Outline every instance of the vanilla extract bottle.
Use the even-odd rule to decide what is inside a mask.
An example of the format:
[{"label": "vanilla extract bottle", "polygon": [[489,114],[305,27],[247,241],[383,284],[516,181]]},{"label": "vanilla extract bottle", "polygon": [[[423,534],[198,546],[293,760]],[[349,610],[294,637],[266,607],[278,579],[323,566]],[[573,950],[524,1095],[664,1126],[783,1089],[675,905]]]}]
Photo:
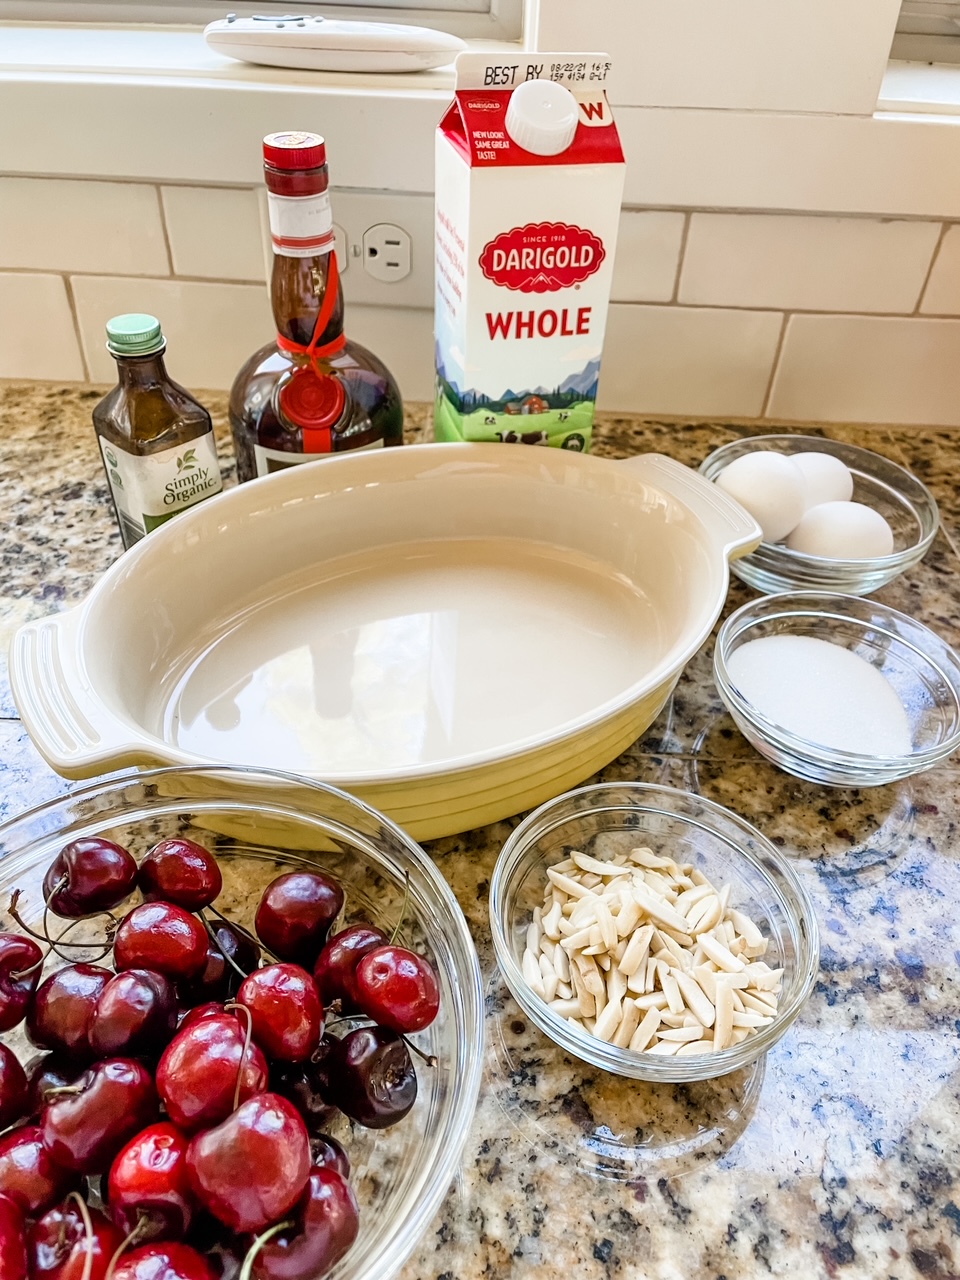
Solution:
[{"label": "vanilla extract bottle", "polygon": [[399,390],[389,370],[374,354],[344,335],[344,306],[336,257],[324,139],[313,133],[285,132],[264,138],[264,165],[274,257],[271,284],[271,302],[277,330],[277,339],[253,354],[235,378],[230,399],[230,417],[240,482],[347,450],[402,445],[403,410]]}]

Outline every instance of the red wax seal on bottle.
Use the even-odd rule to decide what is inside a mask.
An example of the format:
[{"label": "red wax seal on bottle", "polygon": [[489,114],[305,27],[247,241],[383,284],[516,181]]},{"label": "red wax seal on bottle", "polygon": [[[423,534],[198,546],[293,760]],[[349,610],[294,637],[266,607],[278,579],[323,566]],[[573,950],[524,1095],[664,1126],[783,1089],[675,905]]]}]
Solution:
[{"label": "red wax seal on bottle", "polygon": [[346,400],[346,394],[341,380],[333,376],[319,373],[311,367],[297,369],[280,390],[278,396],[279,408],[287,420],[301,429],[303,438],[303,452],[308,453],[332,452],[332,430],[342,415]]}]

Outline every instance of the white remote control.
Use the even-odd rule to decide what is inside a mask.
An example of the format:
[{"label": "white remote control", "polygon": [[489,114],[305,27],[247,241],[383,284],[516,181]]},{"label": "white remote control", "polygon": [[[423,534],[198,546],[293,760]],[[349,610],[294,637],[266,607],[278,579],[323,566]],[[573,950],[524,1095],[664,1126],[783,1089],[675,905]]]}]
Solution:
[{"label": "white remote control", "polygon": [[464,41],[447,33],[417,26],[331,19],[315,15],[279,14],[242,17],[232,14],[207,26],[204,32],[207,43],[216,51],[235,59],[266,65],[329,71],[362,72],[410,72],[449,64],[466,46]]}]

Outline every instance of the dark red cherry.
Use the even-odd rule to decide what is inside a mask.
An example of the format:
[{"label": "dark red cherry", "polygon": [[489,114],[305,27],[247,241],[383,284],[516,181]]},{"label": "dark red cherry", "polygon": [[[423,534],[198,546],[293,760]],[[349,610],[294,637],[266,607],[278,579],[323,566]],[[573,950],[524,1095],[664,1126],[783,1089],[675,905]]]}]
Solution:
[{"label": "dark red cherry", "polygon": [[110,1261],[123,1242],[123,1234],[103,1213],[89,1205],[87,1209],[91,1231],[89,1237],[83,1216],[75,1200],[69,1197],[61,1204],[51,1209],[31,1228],[28,1238],[29,1261],[32,1280],[105,1280]]},{"label": "dark red cherry", "polygon": [[121,1256],[113,1272],[113,1280],[216,1280],[216,1275],[210,1263],[204,1256],[188,1245],[176,1242],[155,1242],[132,1250]]},{"label": "dark red cherry", "polygon": [[99,1062],[83,1074],[73,1087],[78,1092],[57,1098],[49,1104],[41,1117],[40,1124],[44,1146],[54,1161],[63,1168],[88,1175],[105,1172],[118,1152],[131,1137],[155,1119],[158,1111],[157,1093],[150,1072],[140,1063],[131,1059],[116,1058]]},{"label": "dark red cherry", "polygon": [[134,968],[147,969],[160,973],[174,981],[194,979],[204,969],[207,951],[207,934],[199,920],[177,905],[163,902],[151,902],[135,907],[122,921],[114,940],[114,963],[118,971]]},{"label": "dark red cherry", "polygon": [[319,1134],[311,1138],[311,1153],[314,1166],[333,1168],[346,1179],[350,1177],[350,1163],[346,1152],[339,1142],[327,1134]]},{"label": "dark red cherry", "polygon": [[287,1062],[301,1062],[306,1060],[318,1045],[323,1023],[323,1010],[315,984],[310,974],[295,964],[275,964],[256,970],[242,983],[237,996],[238,1002],[250,1010],[253,1020],[253,1036],[269,1059]]},{"label": "dark red cherry", "polygon": [[244,1053],[246,1027],[244,1015],[223,1014],[202,1019],[179,1031],[161,1058],[156,1076],[159,1094],[173,1123],[187,1131],[214,1126],[227,1118],[233,1109],[238,1073],[242,1059],[243,1073],[239,1097],[241,1102],[268,1089],[268,1068],[263,1052],[252,1042]]},{"label": "dark red cherry", "polygon": [[336,1108],[329,1103],[325,1095],[326,1075],[321,1065],[315,1065],[309,1060],[302,1063],[276,1063],[270,1073],[270,1088],[293,1103],[303,1118],[309,1133],[318,1134],[327,1128],[336,1114]]},{"label": "dark red cherry", "polygon": [[27,1063],[26,1070],[29,1092],[29,1115],[36,1116],[50,1100],[50,1093],[74,1083],[83,1070],[83,1066],[75,1061],[69,1062],[52,1053],[37,1054]]},{"label": "dark red cherry", "polygon": [[413,1107],[417,1094],[417,1077],[406,1045],[400,1035],[388,1028],[376,1026],[357,1029],[338,1041],[332,1059],[330,1074],[330,1099],[348,1116],[366,1127],[377,1129],[387,1127],[400,1121]]},{"label": "dark red cherry", "polygon": [[223,1002],[211,1001],[196,1006],[188,1010],[181,1019],[178,1025],[178,1031],[182,1031],[209,1017],[223,1016],[227,1013]]},{"label": "dark red cherry", "polygon": [[253,939],[228,922],[218,920],[211,925],[214,938],[208,937],[205,967],[197,978],[188,983],[180,984],[179,993],[183,1004],[192,1005],[213,1001],[225,1001],[235,994],[242,980],[237,968],[248,974],[260,964],[261,951]]},{"label": "dark red cherry", "polygon": [[139,1225],[139,1239],[181,1239],[189,1230],[194,1213],[195,1201],[189,1186],[186,1161],[189,1139],[185,1133],[169,1122],[159,1122],[138,1133],[115,1158],[109,1174],[108,1195],[110,1214],[126,1236]]},{"label": "dark red cherry", "polygon": [[222,887],[222,876],[216,857],[202,846],[188,839],[176,837],[163,840],[153,847],[140,864],[138,875],[138,883],[145,900],[175,903],[189,911],[196,911],[211,904],[218,896]]},{"label": "dark red cherry", "polygon": [[192,1189],[205,1208],[235,1232],[257,1232],[280,1219],[295,1205],[303,1192],[310,1172],[309,1138],[301,1116],[290,1102],[273,1093],[261,1093],[241,1105],[223,1123],[196,1136],[190,1144],[187,1158]]},{"label": "dark red cherry", "polygon": [[355,1196],[345,1177],[331,1167],[316,1167],[311,1170],[306,1189],[294,1213],[295,1227],[274,1236],[264,1244],[252,1263],[255,1280],[312,1280],[325,1274],[343,1257],[355,1240],[359,1230],[359,1211]]},{"label": "dark red cherry", "polygon": [[356,923],[339,932],[329,939],[321,952],[314,969],[314,976],[324,1005],[328,1007],[335,1000],[340,999],[343,1012],[354,1012],[358,1007],[355,983],[356,968],[360,960],[371,951],[387,942],[387,935],[375,926],[365,923]]},{"label": "dark red cherry", "polygon": [[333,879],[319,872],[296,871],[281,875],[269,884],[263,894],[255,916],[255,929],[263,944],[279,958],[307,966],[313,965],[344,902],[343,890]]},{"label": "dark red cherry", "polygon": [[0,938],[0,1033],[14,1028],[24,1018],[30,1001],[39,984],[42,966],[43,952],[36,942],[19,934],[1,933]]},{"label": "dark red cherry", "polygon": [[169,1042],[177,1026],[178,1006],[176,991],[169,979],[162,975],[148,970],[130,969],[113,976],[98,997],[87,1036],[95,1056],[151,1056],[160,1053]]},{"label": "dark red cherry", "polygon": [[66,1058],[82,1061],[93,1057],[89,1042],[89,1029],[97,1001],[113,974],[101,966],[78,962],[59,969],[44,981],[37,990],[27,1015],[26,1026],[28,1038],[38,1047],[51,1050]]},{"label": "dark red cherry", "polygon": [[6,1195],[0,1194],[0,1280],[27,1280],[28,1272],[28,1255],[26,1239],[26,1224],[23,1211],[19,1205]]},{"label": "dark red cherry", "polygon": [[110,910],[118,905],[134,890],[138,867],[132,856],[120,845],[101,837],[84,837],[71,842],[64,847],[47,870],[43,883],[44,896],[50,909],[62,917],[75,918],[98,912]]},{"label": "dark red cherry", "polygon": [[44,1212],[63,1197],[76,1181],[76,1176],[56,1163],[43,1145],[41,1128],[31,1125],[19,1128],[0,1140],[0,1193],[15,1201],[28,1217],[35,1217]]},{"label": "dark red cherry", "polygon": [[0,1044],[0,1129],[4,1129],[28,1114],[30,1100],[27,1076],[16,1055],[8,1046]]},{"label": "dark red cherry", "polygon": [[379,1024],[402,1033],[419,1031],[432,1023],[438,1013],[440,1000],[439,985],[433,968],[424,957],[405,948],[388,944],[370,951],[360,960],[356,970],[357,1003],[362,1012]]}]

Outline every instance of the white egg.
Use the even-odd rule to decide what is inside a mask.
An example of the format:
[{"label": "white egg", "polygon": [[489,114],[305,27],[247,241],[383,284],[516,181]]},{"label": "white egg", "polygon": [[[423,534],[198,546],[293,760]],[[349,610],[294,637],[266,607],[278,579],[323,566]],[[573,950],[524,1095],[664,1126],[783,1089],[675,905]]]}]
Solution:
[{"label": "white egg", "polygon": [[894,548],[893,534],[890,526],[884,517],[871,508],[857,502],[831,501],[810,508],[789,536],[786,544],[789,549],[815,556],[834,559],[857,559],[881,557],[891,554]]},{"label": "white egg", "polygon": [[825,452],[805,452],[791,455],[793,461],[803,474],[805,489],[805,504],[807,509],[827,502],[851,500],[853,492],[853,477],[851,471],[839,458]]},{"label": "white egg", "polygon": [[734,498],[755,518],[762,528],[764,542],[779,542],[797,525],[804,511],[804,477],[790,457],[773,451],[757,450],[736,459],[721,471],[716,480],[717,485]]}]

